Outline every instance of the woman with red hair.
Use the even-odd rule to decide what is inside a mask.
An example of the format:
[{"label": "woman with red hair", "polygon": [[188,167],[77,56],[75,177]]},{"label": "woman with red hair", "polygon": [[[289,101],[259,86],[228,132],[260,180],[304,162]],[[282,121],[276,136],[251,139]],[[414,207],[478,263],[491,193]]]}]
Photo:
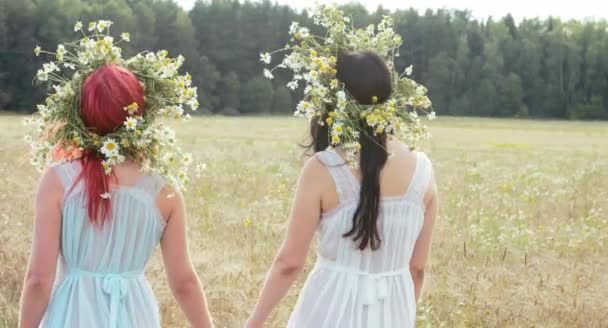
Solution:
[{"label": "woman with red hair", "polygon": [[[167,185],[161,176],[142,173],[142,167],[128,158],[117,158],[109,175],[100,152],[85,149],[79,159],[52,167],[45,172],[37,192],[32,252],[22,295],[20,327],[111,327],[160,327],[158,306],[143,273],[146,265],[156,246],[160,244],[170,287],[179,304],[193,327],[211,327],[211,321],[201,284],[190,260],[187,248],[185,221],[186,216],[182,194]],[[143,87],[131,71],[115,65],[105,65],[94,71],[84,82],[81,89],[80,118],[89,131],[101,137],[120,129],[127,121],[128,115],[143,115],[146,110]],[[111,150],[112,145],[108,144],[104,148]],[[56,277],[58,258],[60,264]]]}]

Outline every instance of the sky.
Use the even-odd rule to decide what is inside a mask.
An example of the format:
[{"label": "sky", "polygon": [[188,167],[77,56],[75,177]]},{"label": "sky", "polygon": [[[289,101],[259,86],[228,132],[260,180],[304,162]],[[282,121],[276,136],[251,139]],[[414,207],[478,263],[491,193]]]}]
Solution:
[{"label": "sky", "polygon": [[[502,17],[508,13],[512,14],[517,21],[521,20],[526,17],[543,17],[553,16],[568,19],[572,18],[581,19],[603,19],[608,18],[608,1],[602,0],[578,0],[574,1],[558,0],[443,0],[361,0],[369,10],[375,10],[379,4],[388,9],[402,9],[412,7],[423,11],[429,8],[436,9],[440,8],[453,9],[469,9],[475,18]],[[309,8],[315,4],[313,0],[274,0],[281,4],[287,4],[297,9]],[[187,9],[191,9],[196,0],[175,0]],[[335,3],[339,4],[353,2],[350,0],[338,0],[336,1],[318,1],[322,3]]]}]

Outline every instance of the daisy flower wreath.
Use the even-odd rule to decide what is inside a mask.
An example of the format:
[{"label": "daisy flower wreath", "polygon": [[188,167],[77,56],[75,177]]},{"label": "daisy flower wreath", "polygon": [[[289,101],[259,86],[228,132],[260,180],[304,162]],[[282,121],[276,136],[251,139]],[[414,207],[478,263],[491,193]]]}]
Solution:
[{"label": "daisy flower wreath", "polygon": [[[73,159],[83,152],[95,153],[103,159],[102,165],[106,174],[111,174],[113,166],[130,159],[139,164],[145,173],[155,173],[165,177],[170,184],[183,191],[188,182],[188,171],[193,161],[191,154],[184,153],[177,144],[174,130],[159,121],[163,119],[187,120],[191,117],[184,112],[188,109],[194,111],[198,108],[197,89],[191,85],[190,74],[180,75],[178,70],[184,61],[184,57],[170,58],[165,50],[157,52],[144,52],[128,59],[122,59],[120,42],[130,42],[130,35],[124,32],[116,43],[110,33],[111,20],[91,21],[86,29],[80,21],[75,24],[74,31],[83,34],[81,39],[72,43],[59,44],[55,52],[43,51],[38,45],[34,51],[36,55],[47,54],[54,56],[56,60],[44,64],[35,77],[35,81],[52,84],[51,92],[43,104],[37,106],[37,112],[26,121],[35,127],[34,134],[25,138],[31,145],[31,163],[41,171],[51,165]],[[140,117],[137,103],[123,104],[127,117],[122,127],[104,136],[100,136],[87,129],[80,114],[80,89],[87,77],[97,69],[108,64],[113,64],[126,68],[135,74],[144,89],[145,112]],[[101,197],[109,198],[107,191]]]},{"label": "daisy flower wreath", "polygon": [[[408,77],[412,72],[412,66],[407,67],[402,75],[395,71],[395,57],[399,56],[399,49],[402,44],[402,38],[393,31],[393,19],[386,15],[377,26],[370,25],[365,29],[355,29],[350,18],[335,6],[320,5],[315,8],[312,16],[315,24],[321,26],[327,33],[323,36],[312,34],[309,29],[296,22],[292,23],[289,31],[290,41],[284,48],[273,52],[260,54],[260,60],[266,64],[270,64],[275,53],[288,52],[282,62],[276,66],[264,70],[264,75],[271,80],[274,76],[273,72],[279,68],[293,71],[293,80],[286,85],[289,89],[296,90],[301,82],[305,85],[304,96],[296,108],[295,115],[318,120],[321,125],[327,124],[329,128],[330,147],[341,145],[346,149],[350,162],[354,165],[354,155],[362,148],[358,141],[369,126],[377,134],[385,133],[390,136],[404,140],[413,147],[419,140],[429,136],[426,128],[421,122],[418,113],[423,113],[431,120],[435,118],[426,88]],[[362,51],[371,49],[382,58],[393,73],[393,93],[387,101],[381,104],[377,102],[377,96],[371,99],[373,105],[361,105],[352,97],[336,77],[336,65],[338,54],[345,52]],[[325,121],[321,121],[326,115]]]}]

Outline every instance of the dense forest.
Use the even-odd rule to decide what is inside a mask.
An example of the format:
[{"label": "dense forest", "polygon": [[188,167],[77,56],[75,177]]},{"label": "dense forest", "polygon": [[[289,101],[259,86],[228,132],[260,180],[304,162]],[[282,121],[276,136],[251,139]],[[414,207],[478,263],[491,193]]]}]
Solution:
[{"label": "dense forest", "polygon": [[[515,20],[509,14],[502,18],[472,19],[470,12],[455,10],[430,10],[422,13],[412,9],[390,12],[381,8],[369,13],[362,5],[349,5],[343,8],[352,16],[355,25],[362,27],[378,22],[383,15],[393,15],[395,28],[405,39],[398,62],[399,69],[414,65],[414,78],[427,86],[436,111],[441,115],[455,115],[584,119],[608,119],[608,25],[606,21],[563,21],[557,18]],[[300,12],[268,1],[256,2],[233,0],[198,1],[189,13],[171,0],[0,0],[0,110],[32,111],[44,95],[44,91],[32,85],[32,80],[42,61],[31,52],[35,45],[52,50],[59,43],[74,39],[73,24],[78,20],[85,22],[102,18],[114,21],[113,29],[117,37],[121,31],[130,31],[133,42],[124,49],[127,55],[140,51],[166,49],[173,55],[183,54],[187,58],[185,69],[190,72],[199,88],[200,102],[205,111],[224,114],[251,113],[291,113],[298,96],[289,92],[285,85],[288,77],[280,74],[272,82],[261,75],[263,65],[259,60],[259,53],[285,46],[289,26],[293,20],[311,26],[310,12]]]}]

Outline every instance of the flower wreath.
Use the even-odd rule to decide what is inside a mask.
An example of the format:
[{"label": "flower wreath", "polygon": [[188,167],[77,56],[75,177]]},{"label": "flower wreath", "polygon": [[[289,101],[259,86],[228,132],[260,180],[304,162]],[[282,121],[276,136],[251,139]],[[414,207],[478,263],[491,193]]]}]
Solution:
[{"label": "flower wreath", "polygon": [[[106,174],[110,174],[114,165],[124,162],[127,158],[141,165],[143,172],[159,174],[178,189],[183,190],[188,182],[188,169],[193,161],[192,155],[183,152],[177,144],[174,130],[162,123],[157,119],[176,119],[187,120],[191,117],[185,113],[186,107],[194,111],[198,108],[197,88],[192,86],[190,74],[179,75],[178,70],[184,61],[184,57],[170,58],[166,50],[140,53],[129,59],[122,59],[119,43],[131,41],[129,33],[122,33],[119,41],[115,42],[110,33],[111,20],[100,20],[88,24],[88,34],[80,21],[75,24],[74,31],[83,33],[83,38],[77,41],[58,45],[56,52],[43,51],[38,45],[34,51],[37,57],[42,53],[55,56],[56,61],[45,63],[34,79],[41,82],[53,82],[52,91],[43,104],[37,106],[37,111],[27,122],[35,126],[35,135],[25,137],[31,144],[32,164],[41,171],[50,165],[75,159],[84,152],[93,152],[103,159],[102,165]],[[109,63],[126,68],[135,74],[144,89],[145,111],[140,117],[137,103],[123,104],[127,117],[122,127],[104,136],[100,136],[86,128],[80,113],[80,95],[81,87],[88,76],[97,69]],[[109,198],[107,191],[101,197]]]},{"label": "flower wreath", "polygon": [[[413,147],[420,139],[428,136],[426,128],[420,121],[418,110],[426,114],[429,119],[435,119],[435,114],[431,107],[431,102],[427,96],[427,89],[408,77],[412,72],[412,66],[406,68],[404,74],[398,74],[395,69],[394,59],[399,55],[399,48],[402,44],[402,38],[393,31],[393,19],[386,15],[377,26],[370,25],[365,29],[354,29],[351,19],[335,6],[320,5],[316,7],[313,13],[313,22],[326,30],[326,36],[313,35],[308,28],[302,27],[296,22],[292,23],[289,32],[291,39],[285,48],[269,53],[260,54],[260,60],[267,64],[271,63],[273,54],[284,51],[289,52],[280,64],[271,69],[264,69],[264,75],[272,80],[274,70],[279,68],[288,69],[293,72],[293,80],[286,85],[294,91],[302,80],[305,86],[303,99],[298,105],[294,115],[320,120],[319,124],[329,126],[330,147],[341,145],[345,147],[350,162],[354,165],[354,155],[362,148],[358,141],[361,133],[365,133],[370,126],[376,135],[383,133],[404,140]],[[360,51],[361,50],[372,50],[382,58],[393,73],[393,93],[387,101],[381,104],[377,103],[377,97],[371,98],[373,105],[361,105],[348,92],[336,77],[336,58],[342,52]],[[325,114],[329,115],[325,121],[321,121]]]}]

